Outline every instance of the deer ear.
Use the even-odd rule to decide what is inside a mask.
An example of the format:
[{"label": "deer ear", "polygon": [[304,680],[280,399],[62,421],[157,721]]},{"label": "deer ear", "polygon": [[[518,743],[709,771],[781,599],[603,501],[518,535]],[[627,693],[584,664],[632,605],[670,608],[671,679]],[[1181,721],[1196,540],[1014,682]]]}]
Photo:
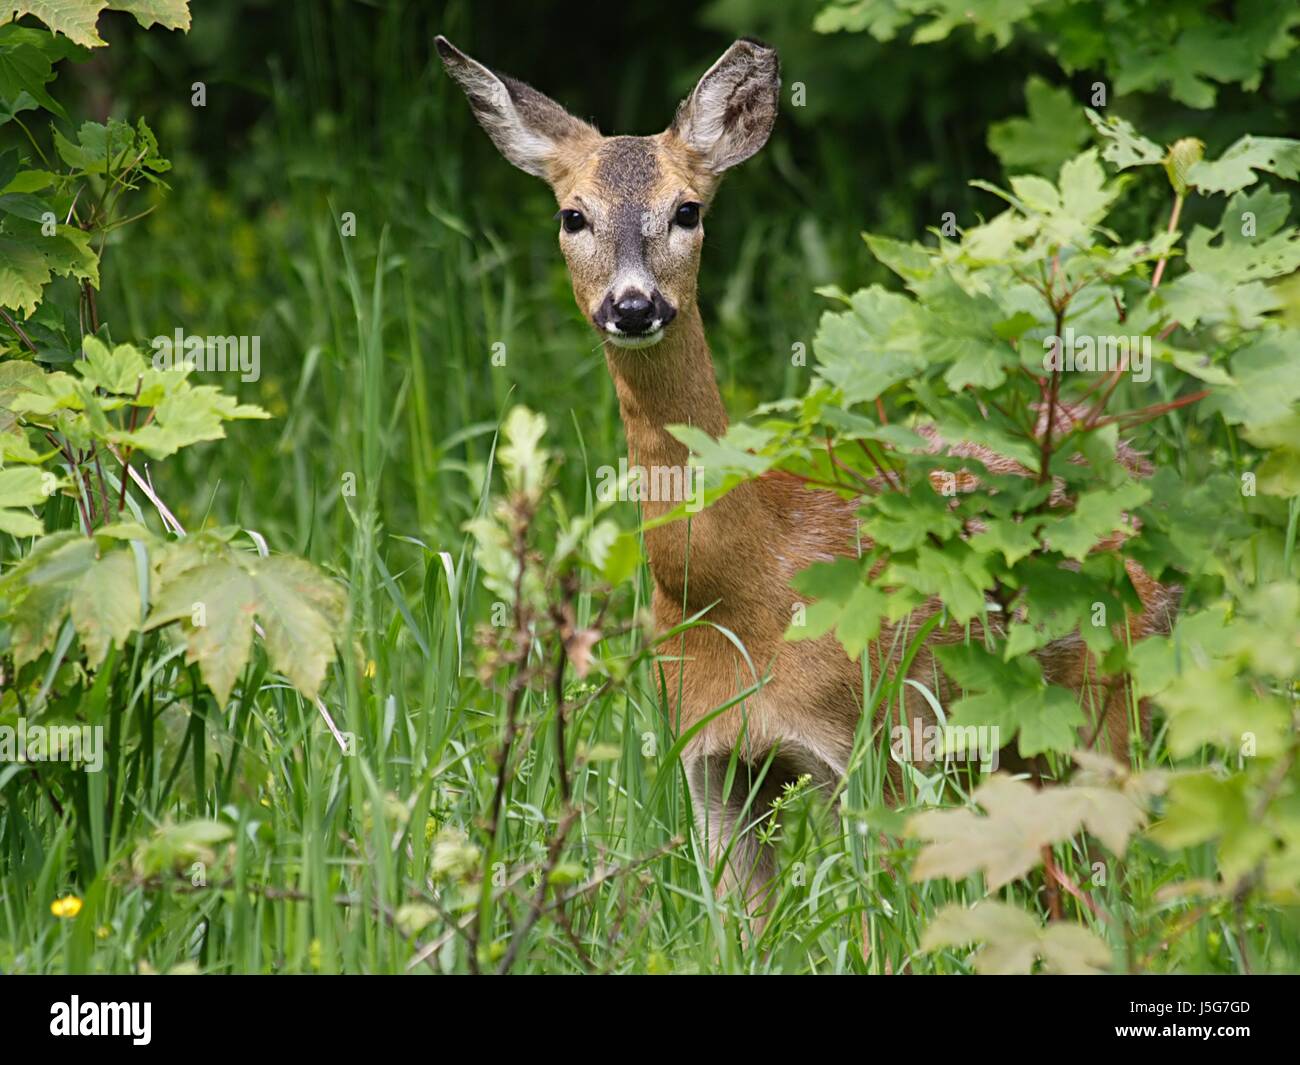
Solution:
[{"label": "deer ear", "polygon": [[446,69],[466,93],[475,117],[507,160],[526,172],[542,178],[549,178],[553,165],[567,141],[600,135],[593,127],[573,116],[547,96],[514,79],[498,75],[460,51],[444,37],[437,36],[434,43]]},{"label": "deer ear", "polygon": [[747,38],[736,41],[704,75],[691,93],[679,107],[671,129],[702,160],[709,171],[716,174],[747,159],[763,147],[771,133],[778,107],[780,81],[779,60],[775,50],[755,40]]}]

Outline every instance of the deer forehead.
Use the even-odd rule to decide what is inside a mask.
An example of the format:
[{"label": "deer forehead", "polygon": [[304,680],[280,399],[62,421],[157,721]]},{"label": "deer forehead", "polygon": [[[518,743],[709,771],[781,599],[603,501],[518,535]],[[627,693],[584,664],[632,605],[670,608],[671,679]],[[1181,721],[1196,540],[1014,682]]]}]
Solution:
[{"label": "deer forehead", "polygon": [[591,208],[609,216],[617,228],[622,224],[645,225],[643,214],[663,207],[683,194],[695,194],[696,188],[687,150],[674,136],[662,135],[651,137],[618,136],[605,138],[581,160],[575,160],[566,180],[557,184],[556,191],[561,201],[578,197]]}]

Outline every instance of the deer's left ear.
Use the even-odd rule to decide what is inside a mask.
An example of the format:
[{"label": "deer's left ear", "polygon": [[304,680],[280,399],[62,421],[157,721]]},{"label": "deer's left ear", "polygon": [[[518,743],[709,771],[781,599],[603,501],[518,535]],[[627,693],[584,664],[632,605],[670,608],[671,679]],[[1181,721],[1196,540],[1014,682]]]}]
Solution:
[{"label": "deer's left ear", "polygon": [[434,43],[445,67],[465,92],[476,118],[506,159],[525,172],[550,180],[565,146],[579,139],[600,138],[594,127],[573,116],[553,100],[516,79],[500,76],[459,50],[444,37],[437,36]]},{"label": "deer's left ear", "polygon": [[780,81],[779,59],[775,50],[755,40],[746,38],[736,41],[704,75],[691,93],[679,107],[671,129],[701,160],[710,173],[717,174],[747,159],[764,146],[771,132],[778,108]]}]

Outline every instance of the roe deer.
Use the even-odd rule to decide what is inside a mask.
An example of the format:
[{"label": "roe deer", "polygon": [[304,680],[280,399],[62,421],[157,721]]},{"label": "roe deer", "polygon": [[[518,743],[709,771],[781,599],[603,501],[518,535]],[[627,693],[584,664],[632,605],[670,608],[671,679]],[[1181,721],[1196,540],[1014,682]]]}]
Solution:
[{"label": "roe deer", "polygon": [[[508,161],[551,184],[559,205],[560,240],[578,306],[602,337],[625,428],[630,462],[647,469],[687,467],[688,451],[666,428],[687,423],[717,438],[728,424],[696,300],[703,224],[723,172],[755,154],[769,137],[778,107],[779,69],[776,51],[752,39],[739,40],[704,74],[664,132],[650,137],[606,136],[518,80],[496,74],[439,37],[435,44],[445,67],[466,93],[475,116]],[[863,710],[863,670],[831,636],[796,643],[783,639],[796,599],[790,580],[808,565],[860,551],[856,504],[827,491],[808,490],[795,476],[772,472],[733,490],[690,519],[650,528],[644,535],[654,582],[653,611],[661,633],[708,607],[709,624],[688,628],[664,665],[674,727],[683,731],[755,683],[750,668],[721,628],[736,634],[767,681],[741,704],[716,716],[692,739],[684,755],[689,786],[715,861],[729,854],[725,883],[741,887],[754,908],[773,873],[773,858],[739,822],[759,818],[783,784],[806,773],[819,785],[835,787],[845,773]],[[1090,732],[1103,730],[1113,752],[1124,755],[1128,744],[1127,692],[1117,678],[1103,678],[1077,634],[1039,652],[1048,679],[1087,696]],[[1127,565],[1145,610],[1127,623],[1136,637],[1166,626],[1172,595],[1131,563]],[[913,659],[908,675],[927,685],[942,702],[958,696],[926,646]],[[894,631],[887,627],[868,653],[873,680],[898,668],[889,658]],[[1032,472],[974,445],[949,442],[951,453],[977,457],[998,472]],[[934,721],[923,695],[905,684],[901,712],[907,725]],[[723,794],[733,749],[755,778],[769,765],[755,797],[740,780]],[[644,501],[647,521],[671,511],[674,501]],[[956,627],[934,631],[930,642],[961,640]],[[939,609],[937,601],[912,617],[917,621]]]}]

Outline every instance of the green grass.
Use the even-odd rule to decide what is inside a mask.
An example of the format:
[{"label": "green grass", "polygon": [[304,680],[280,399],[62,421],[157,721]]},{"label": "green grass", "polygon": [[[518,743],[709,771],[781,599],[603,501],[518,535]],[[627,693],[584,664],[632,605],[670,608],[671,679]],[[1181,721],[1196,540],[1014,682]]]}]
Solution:
[{"label": "green grass", "polygon": [[[109,252],[101,310],[118,339],[142,339],[183,325],[189,333],[260,334],[264,380],[238,388],[276,416],[151,470],[159,492],[189,529],[230,522],[262,534],[274,550],[302,552],[348,584],[353,653],[340,658],[322,701],[338,729],[356,738],[346,756],[317,708],[255,660],[230,707],[220,712],[206,694],[168,696],[189,678],[179,654],[103,672],[130,682],[95,694],[125,752],[115,774],[88,775],[72,809],[43,797],[4,816],[5,883],[0,890],[0,969],[23,972],[448,972],[470,969],[469,945],[442,915],[484,915],[481,965],[490,968],[509,948],[559,813],[551,693],[525,695],[529,755],[508,790],[498,851],[482,855],[504,704],[500,679],[477,676],[478,632],[492,612],[462,525],[487,502],[497,419],[516,401],[550,414],[551,445],[564,456],[555,491],[573,511],[591,507],[594,468],[624,453],[616,404],[596,342],[573,308],[542,190],[500,163],[395,20],[381,20],[373,51],[356,57],[357,77],[389,60],[374,112],[349,111],[328,93],[347,73],[269,82],[270,109],[218,189],[184,148],[162,207]],[[715,898],[716,876],[697,833],[645,636],[637,626],[609,641],[607,653],[632,663],[624,683],[592,698],[571,680],[569,697],[584,700],[569,726],[578,818],[565,859],[565,920],[548,913],[530,929],[512,972],[967,972],[964,952],[920,952],[927,919],[946,902],[980,898],[981,883],[912,883],[915,844],[898,842],[884,796],[884,754],[864,726],[839,815],[818,794],[799,795],[781,811],[781,881],[771,920],[756,945],[736,900]],[[804,386],[788,368],[790,343],[811,340],[819,305],[808,280],[823,253],[838,279],[857,278],[857,236],[799,231],[798,210],[748,227],[737,258],[705,253],[704,301],[725,393],[737,411]],[[1296,926],[1265,910],[1243,927],[1228,907],[1204,911],[1160,893],[1170,883],[1214,874],[1208,849],[1185,866],[1139,841],[1089,894],[1109,921],[1064,897],[1064,911],[1113,945],[1116,968],[1242,972],[1244,944],[1257,971],[1300,965]],[[130,869],[135,848],[161,824],[219,818],[236,829],[204,874],[207,883],[142,881]],[[348,54],[345,23],[298,13],[302,53],[324,67]],[[774,165],[735,177],[719,200],[720,225],[744,225],[759,195],[743,185],[784,180]],[[1057,848],[1056,863],[1075,884],[1094,883],[1095,858],[1078,843]],[[611,607],[614,619],[629,623],[649,602],[648,572]],[[1041,875],[1003,893],[1045,914]],[[70,892],[85,903],[76,920],[53,918],[50,902]],[[1161,429],[1170,454],[1190,445],[1172,417]],[[196,136],[203,116],[178,115],[173,131]],[[436,912],[421,930],[409,931],[411,905]],[[341,212],[356,213],[358,236],[339,236]],[[825,186],[853,192],[845,162]],[[871,693],[872,705],[897,703],[890,685]],[[1169,763],[1158,734],[1145,763]],[[946,799],[959,800],[970,784],[954,776]],[[505,344],[506,368],[490,363],[496,343]],[[453,32],[467,9],[453,4],[447,15]],[[73,812],[85,813],[86,837],[73,833]],[[602,604],[582,599],[580,624]]]}]

